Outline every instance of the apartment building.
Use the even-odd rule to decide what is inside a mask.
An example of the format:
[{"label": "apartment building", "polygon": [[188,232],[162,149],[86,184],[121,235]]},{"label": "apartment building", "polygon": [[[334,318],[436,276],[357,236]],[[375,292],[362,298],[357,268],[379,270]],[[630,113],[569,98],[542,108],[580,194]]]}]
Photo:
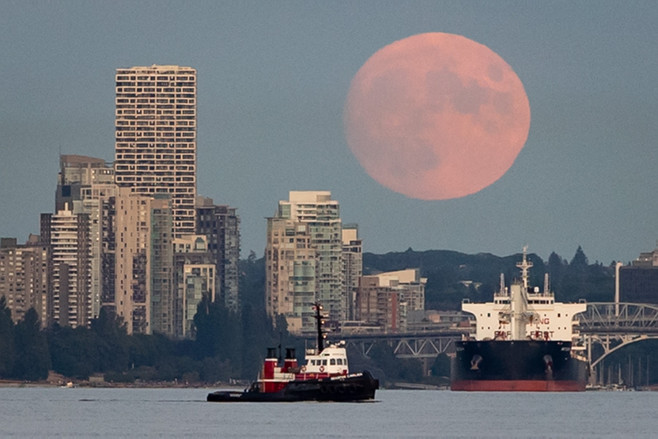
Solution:
[{"label": "apartment building", "polygon": [[91,276],[91,260],[92,256],[89,215],[84,213],[74,213],[66,202],[64,209],[58,211],[54,214],[41,214],[41,230],[49,230],[41,236],[44,244],[50,246],[51,254],[52,283],[51,294],[53,323],[57,323],[61,326],[69,326],[73,327],[88,326],[93,318],[92,307]]},{"label": "apartment building", "polygon": [[34,308],[39,316],[42,327],[46,327],[50,320],[49,296],[50,284],[50,248],[40,242],[39,236],[31,235],[26,245],[18,245],[16,238],[0,238],[0,297],[4,297],[6,305],[10,311],[14,323],[22,320],[25,314],[30,308]]},{"label": "apartment building", "polygon": [[141,195],[152,196],[159,193],[165,193],[171,195],[174,233],[175,237],[195,233],[195,202],[197,186],[196,176],[197,164],[197,144],[196,133],[197,127],[196,104],[197,82],[196,69],[172,65],[151,65],[116,69],[115,153],[115,177],[117,185],[130,188]]},{"label": "apartment building", "polygon": [[328,315],[328,325],[337,327],[346,317],[346,307],[343,266],[342,225],[338,200],[332,200],[330,191],[290,191],[288,200],[280,200],[275,216],[267,219],[266,272],[266,306],[268,314],[273,317],[280,314],[285,315],[289,330],[297,333],[312,332],[315,326],[312,307],[315,302],[321,302]]},{"label": "apartment building", "polygon": [[204,197],[197,197],[196,233],[208,237],[208,249],[212,255],[215,265],[215,272],[217,300],[221,301],[226,308],[234,312],[238,312],[240,306],[239,285],[240,231],[240,219],[235,208],[225,205],[215,205],[212,199]]}]

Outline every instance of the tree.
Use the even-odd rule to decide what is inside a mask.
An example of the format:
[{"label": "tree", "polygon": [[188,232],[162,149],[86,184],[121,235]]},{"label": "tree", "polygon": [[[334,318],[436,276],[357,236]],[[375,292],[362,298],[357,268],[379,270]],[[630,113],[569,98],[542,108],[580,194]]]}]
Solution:
[{"label": "tree", "polygon": [[84,327],[73,328],[54,325],[48,333],[48,337],[53,370],[65,376],[80,379],[86,379],[93,373],[99,370],[99,353],[97,347],[98,338],[88,329]]},{"label": "tree", "polygon": [[570,268],[585,269],[589,266],[588,260],[581,246],[580,245],[577,249],[575,254],[569,265],[570,265]]},{"label": "tree", "polygon": [[129,364],[129,342],[125,325],[122,320],[109,312],[105,308],[101,308],[98,318],[91,321],[91,330],[96,342],[98,352],[99,366],[99,372],[125,370]]},{"label": "tree", "polygon": [[235,373],[239,372],[242,361],[242,323],[238,315],[230,311],[221,302],[212,302],[205,296],[197,307],[197,312],[194,318],[194,324],[196,332],[196,356],[198,360],[208,357],[217,357],[222,360],[229,360],[232,366],[236,368]]},{"label": "tree", "polygon": [[252,250],[247,260],[240,260],[239,265],[240,274],[239,281],[240,300],[241,305],[248,304],[264,308],[265,304],[265,265],[264,258],[256,259],[256,255]]},{"label": "tree", "polygon": [[11,316],[11,312],[6,305],[6,300],[4,296],[0,296],[0,377],[9,377],[13,371],[15,355],[14,346],[14,324]]},{"label": "tree", "polygon": [[50,356],[48,345],[45,335],[40,330],[40,323],[38,315],[34,308],[30,308],[26,313],[23,320],[16,325],[15,332],[16,360],[14,366],[14,377],[21,379],[33,381],[46,379],[51,365]]},{"label": "tree", "polygon": [[242,349],[242,378],[249,378],[255,376],[262,363],[263,358],[267,348],[276,346],[283,340],[288,340],[290,337],[287,331],[287,325],[283,316],[277,318],[278,323],[276,329],[262,306],[257,306],[253,304],[245,303],[242,310],[242,340],[244,341]]}]

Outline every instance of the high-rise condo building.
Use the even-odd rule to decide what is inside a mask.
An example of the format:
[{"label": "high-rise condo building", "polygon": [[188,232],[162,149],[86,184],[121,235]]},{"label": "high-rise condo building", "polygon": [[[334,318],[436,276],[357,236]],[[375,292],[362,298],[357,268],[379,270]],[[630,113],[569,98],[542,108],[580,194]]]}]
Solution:
[{"label": "high-rise condo building", "polygon": [[336,325],[346,319],[346,301],[344,297],[344,280],[342,254],[342,228],[338,201],[331,199],[331,193],[327,191],[290,191],[288,201],[280,201],[275,216],[267,219],[266,275],[266,309],[271,318],[281,314],[286,317],[289,330],[296,333],[313,332],[314,324],[312,305],[316,302],[321,302],[330,319],[327,323]]},{"label": "high-rise condo building", "polygon": [[216,268],[215,272],[216,292],[218,299],[224,304],[226,308],[234,312],[239,312],[239,270],[238,266],[240,254],[240,219],[236,212],[236,208],[225,205],[214,205],[212,199],[203,197],[197,197],[197,233],[208,237],[208,250],[212,254]]},{"label": "high-rise condo building", "polygon": [[343,225],[342,233],[342,237],[344,273],[344,292],[346,315],[346,320],[355,320],[355,315],[356,294],[359,284],[359,280],[363,273],[362,241],[358,236],[358,225],[355,224]]},{"label": "high-rise condo building", "polygon": [[118,186],[131,187],[134,192],[149,196],[159,193],[168,193],[171,197],[173,212],[173,224],[175,237],[195,233],[196,163],[196,93],[197,89],[196,72],[194,68],[168,65],[155,65],[148,67],[135,67],[116,70],[115,153],[115,179]]},{"label": "high-rise condo building", "polygon": [[67,203],[63,209],[54,214],[41,214],[41,220],[42,238],[45,244],[50,246],[52,257],[52,314],[53,322],[62,326],[81,327],[89,326],[92,318],[91,275],[91,239],[89,231],[90,220],[89,215],[84,213],[74,214]]},{"label": "high-rise condo building", "polygon": [[103,306],[124,321],[128,333],[151,333],[150,274],[147,268],[150,231],[152,198],[131,192],[130,188],[119,188],[112,202],[114,212],[113,231],[115,246],[111,253],[115,268],[107,275],[113,277],[111,284],[115,287],[103,296]]},{"label": "high-rise condo building", "polygon": [[150,215],[149,241],[147,261],[147,268],[150,278],[150,304],[151,332],[172,336],[176,335],[176,292],[174,284],[174,256],[172,206],[171,199],[165,195],[156,195],[151,204]]},{"label": "high-rise condo building", "polygon": [[130,192],[130,188],[118,188],[115,204],[116,215],[114,227],[116,247],[114,252],[115,266],[114,274],[115,294],[107,297],[103,304],[114,311],[125,322],[128,333],[158,333],[173,336],[175,332],[175,289],[173,285],[174,251],[172,232],[172,219],[170,198],[165,194],[150,197]]},{"label": "high-rise condo building", "polygon": [[108,204],[116,191],[113,166],[102,159],[78,155],[60,155],[60,167],[56,195],[55,212],[62,210],[67,204],[74,214],[88,214],[91,252],[90,266],[91,274],[90,300],[93,319],[99,316],[103,291],[107,294],[108,288],[113,288],[113,284],[107,282],[109,276],[113,270],[111,249],[115,243],[110,241],[113,235],[110,230],[112,220],[109,216]]}]

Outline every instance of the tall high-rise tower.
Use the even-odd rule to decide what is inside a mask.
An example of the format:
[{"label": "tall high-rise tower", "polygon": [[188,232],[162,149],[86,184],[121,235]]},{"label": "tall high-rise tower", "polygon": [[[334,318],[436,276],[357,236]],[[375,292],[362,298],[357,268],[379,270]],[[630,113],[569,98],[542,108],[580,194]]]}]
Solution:
[{"label": "tall high-rise tower", "polygon": [[270,316],[282,315],[286,317],[289,330],[296,333],[313,331],[314,323],[312,306],[317,301],[321,302],[329,317],[329,324],[338,324],[346,319],[346,304],[344,287],[342,229],[338,200],[332,200],[330,191],[290,191],[288,201],[280,201],[276,215],[268,220],[266,257],[266,309]]},{"label": "tall high-rise tower", "polygon": [[189,67],[153,65],[149,67],[135,67],[116,70],[115,157],[115,177],[117,186],[130,187],[137,193],[149,196],[159,193],[167,193],[171,196],[173,212],[173,225],[175,237],[195,233],[196,163],[196,70]]},{"label": "tall high-rise tower", "polygon": [[81,327],[88,326],[92,318],[91,277],[91,240],[89,232],[89,226],[90,222],[88,214],[74,214],[66,203],[64,210],[60,210],[55,214],[41,214],[41,230],[50,229],[46,234],[42,233],[46,245],[50,246],[52,258],[52,320],[62,326]]}]

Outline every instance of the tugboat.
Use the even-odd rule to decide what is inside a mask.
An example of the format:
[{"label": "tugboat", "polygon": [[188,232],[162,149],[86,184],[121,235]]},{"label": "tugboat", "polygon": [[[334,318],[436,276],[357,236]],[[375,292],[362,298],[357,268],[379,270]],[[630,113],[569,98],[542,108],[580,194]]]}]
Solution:
[{"label": "tugboat", "polygon": [[287,349],[283,364],[279,363],[275,348],[269,348],[258,379],[243,391],[218,391],[208,394],[207,401],[212,402],[283,402],[316,401],[354,402],[374,399],[375,392],[379,387],[379,382],[367,371],[349,374],[347,356],[344,341],[324,347],[324,334],[322,328],[321,304],[315,304],[314,308],[317,330],[317,349],[306,349],[305,364],[300,367],[297,363],[294,349]]},{"label": "tugboat", "polygon": [[494,295],[494,301],[486,303],[462,303],[462,310],[475,315],[475,333],[456,343],[456,352],[451,369],[451,391],[585,391],[590,366],[583,355],[584,347],[577,344],[578,335],[573,328],[577,323],[573,319],[575,315],[586,310],[586,303],[567,304],[555,302],[554,295],[548,288],[548,275],[545,275],[544,291],[528,286],[528,272],[533,264],[526,259],[527,248],[523,248],[523,261],[517,264],[522,274],[521,281],[513,283],[508,290],[501,274],[500,291]]}]

